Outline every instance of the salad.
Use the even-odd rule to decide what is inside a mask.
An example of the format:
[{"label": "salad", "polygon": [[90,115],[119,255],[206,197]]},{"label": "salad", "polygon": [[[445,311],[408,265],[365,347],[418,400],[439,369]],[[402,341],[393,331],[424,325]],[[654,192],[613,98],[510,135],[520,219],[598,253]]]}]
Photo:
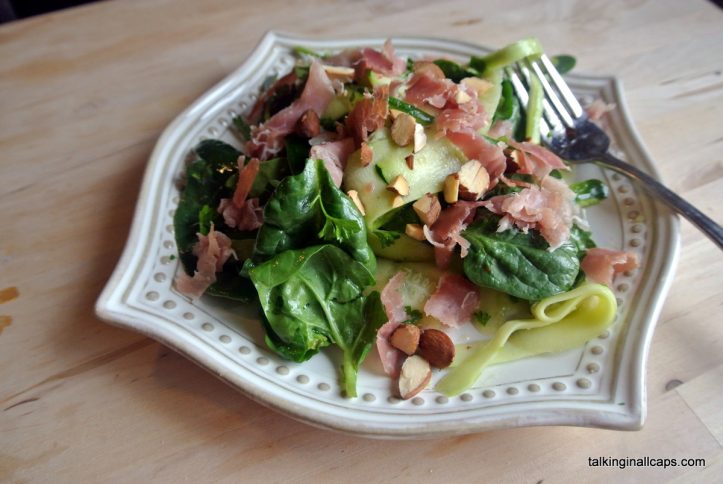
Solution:
[{"label": "salad", "polygon": [[[599,179],[571,183],[567,164],[541,144],[542,90],[533,80],[528,103],[521,106],[504,68],[527,57],[539,56],[543,51],[536,39],[525,39],[484,57],[472,57],[465,65],[445,58],[406,59],[398,56],[389,40],[380,51],[368,47],[331,54],[296,48],[296,66],[283,77],[265,80],[253,109],[233,121],[241,150],[219,140],[204,140],[194,148],[173,223],[182,268],[175,280],[176,289],[190,297],[213,296],[259,305],[267,346],[284,358],[301,363],[328,346],[339,349],[341,386],[348,397],[355,397],[359,367],[372,352],[405,400],[428,386],[434,369],[445,370],[435,389],[450,396],[472,387],[488,365],[580,346],[612,324],[618,305],[609,287],[615,273],[637,268],[636,255],[596,248],[582,211],[607,197],[607,188]],[[454,330],[471,324],[482,335],[476,343],[454,344]],[[563,55],[554,59],[562,72],[572,67],[575,59]],[[598,116],[606,106],[593,106],[589,116]]]}]

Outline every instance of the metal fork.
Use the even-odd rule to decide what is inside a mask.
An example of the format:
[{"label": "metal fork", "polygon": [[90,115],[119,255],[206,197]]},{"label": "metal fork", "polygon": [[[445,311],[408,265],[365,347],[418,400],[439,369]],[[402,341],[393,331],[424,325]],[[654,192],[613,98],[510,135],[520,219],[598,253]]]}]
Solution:
[{"label": "metal fork", "polygon": [[540,125],[542,140],[552,151],[571,164],[594,163],[623,174],[637,181],[641,187],[665,203],[672,209],[689,220],[723,250],[723,228],[689,203],[643,171],[613,156],[609,151],[610,139],[597,125],[590,121],[575,96],[548,57],[544,55],[537,59],[523,61],[507,69],[507,73],[513,85],[516,95],[524,108],[528,103],[528,87],[533,73],[544,89],[543,116]]}]

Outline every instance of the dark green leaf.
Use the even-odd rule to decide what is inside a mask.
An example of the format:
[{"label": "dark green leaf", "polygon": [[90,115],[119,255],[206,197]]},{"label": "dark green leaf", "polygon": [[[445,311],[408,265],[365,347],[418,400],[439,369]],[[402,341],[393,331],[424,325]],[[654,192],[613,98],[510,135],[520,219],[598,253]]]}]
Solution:
[{"label": "dark green leaf", "polygon": [[306,161],[309,155],[310,148],[309,147],[308,140],[293,135],[291,135],[286,137],[284,142],[287,162],[289,167],[290,173],[294,175],[301,173],[304,169],[306,165]]},{"label": "dark green leaf", "polygon": [[348,396],[356,396],[356,374],[376,335],[376,331],[386,319],[378,293],[374,292],[367,297],[363,295],[364,288],[374,283],[374,278],[367,268],[338,247],[328,244],[297,250],[287,250],[248,272],[258,292],[260,302],[265,314],[269,346],[283,356],[298,361],[305,361],[323,347],[334,343],[343,351],[342,384]]},{"label": "dark green leaf", "polygon": [[405,306],[405,311],[408,317],[403,323],[412,324],[416,323],[424,316],[420,310],[414,309],[410,306]]},{"label": "dark green leaf", "polygon": [[473,313],[473,317],[475,321],[476,322],[481,325],[484,326],[488,323],[491,317],[492,316],[488,313],[480,310]]},{"label": "dark green leaf", "polygon": [[344,250],[353,258],[373,271],[376,264],[375,257],[367,242],[367,233],[363,218],[351,199],[335,186],[322,161],[318,160],[308,160],[305,170],[298,175],[286,177],[280,184],[266,205],[264,212],[264,225],[259,229],[253,260],[257,263],[267,260],[285,251],[326,243],[334,244]]},{"label": "dark green leaf", "polygon": [[557,70],[561,75],[565,74],[571,71],[575,67],[576,63],[576,58],[572,56],[568,55],[559,55],[551,57],[551,61]]},{"label": "dark green leaf", "polygon": [[469,66],[471,68],[478,72],[479,74],[483,74],[487,67],[484,58],[476,56],[472,56],[470,59]]},{"label": "dark green leaf", "polygon": [[479,76],[479,73],[475,70],[466,68],[455,62],[444,59],[439,59],[434,61],[434,62],[443,72],[446,77],[456,83],[459,83],[463,78]]},{"label": "dark green leaf", "polygon": [[601,181],[597,179],[591,179],[574,183],[570,185],[571,190],[576,194],[575,202],[582,207],[587,207],[595,205],[605,200],[608,196],[608,187]]},{"label": "dark green leaf", "polygon": [[273,188],[273,181],[279,181],[288,174],[288,167],[286,161],[282,158],[274,158],[260,163],[259,171],[254,181],[249,193],[249,197],[258,197]]},{"label": "dark green leaf", "polygon": [[525,233],[512,229],[497,233],[498,218],[492,215],[483,217],[469,227],[462,235],[471,243],[468,256],[464,259],[463,268],[468,278],[477,285],[494,289],[527,300],[537,300],[570,290],[579,272],[579,263],[577,247],[572,242],[567,242],[553,251],[549,251],[547,242],[534,230]]}]

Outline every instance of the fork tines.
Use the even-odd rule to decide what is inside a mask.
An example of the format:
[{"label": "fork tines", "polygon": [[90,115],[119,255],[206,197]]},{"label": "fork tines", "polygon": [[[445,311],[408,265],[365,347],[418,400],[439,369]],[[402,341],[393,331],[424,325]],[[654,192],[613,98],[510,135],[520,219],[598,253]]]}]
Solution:
[{"label": "fork tines", "polygon": [[583,115],[583,109],[562,77],[546,55],[542,55],[539,59],[533,60],[527,59],[507,68],[507,73],[512,83],[518,98],[525,108],[528,103],[529,97],[528,93],[532,82],[532,74],[539,81],[545,94],[543,101],[543,117],[540,123],[540,131],[543,136],[548,136],[551,131],[561,131],[568,127],[573,127],[576,119]]}]

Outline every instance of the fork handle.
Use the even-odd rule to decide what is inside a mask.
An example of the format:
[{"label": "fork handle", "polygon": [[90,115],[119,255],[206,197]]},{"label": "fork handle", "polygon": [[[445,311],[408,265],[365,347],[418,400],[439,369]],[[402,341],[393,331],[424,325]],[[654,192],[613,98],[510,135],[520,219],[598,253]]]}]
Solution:
[{"label": "fork handle", "polygon": [[717,245],[719,249],[723,249],[723,229],[714,221],[688,202],[673,192],[648,174],[606,152],[599,161],[599,163],[613,170],[628,176],[638,181],[639,185],[656,196],[679,214],[686,218],[699,229]]}]

